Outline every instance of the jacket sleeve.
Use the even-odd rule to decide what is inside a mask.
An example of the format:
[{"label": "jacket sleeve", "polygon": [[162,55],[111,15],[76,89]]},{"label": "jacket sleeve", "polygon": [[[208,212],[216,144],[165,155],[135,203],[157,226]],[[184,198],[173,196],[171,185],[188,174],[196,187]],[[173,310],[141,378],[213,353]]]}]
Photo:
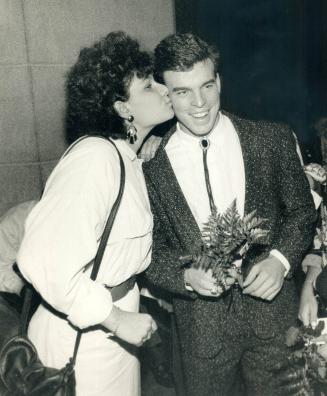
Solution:
[{"label": "jacket sleeve", "polygon": [[181,248],[175,248],[180,245],[163,208],[160,203],[160,198],[156,192],[150,176],[146,174],[147,185],[154,221],[152,256],[151,264],[145,274],[146,278],[154,285],[172,293],[181,295],[187,298],[196,298],[196,293],[186,290],[184,280],[184,267],[179,261],[179,257],[188,253]]},{"label": "jacket sleeve", "polygon": [[273,243],[272,248],[281,252],[289,262],[291,267],[290,275],[294,272],[295,268],[301,263],[304,255],[311,245],[314,235],[317,215],[311,194],[309,185],[300,163],[296,150],[294,139],[290,130],[282,128],[276,135],[275,139],[277,146],[276,153],[278,153],[278,181],[280,201],[280,205],[282,212],[281,224],[277,235]]}]

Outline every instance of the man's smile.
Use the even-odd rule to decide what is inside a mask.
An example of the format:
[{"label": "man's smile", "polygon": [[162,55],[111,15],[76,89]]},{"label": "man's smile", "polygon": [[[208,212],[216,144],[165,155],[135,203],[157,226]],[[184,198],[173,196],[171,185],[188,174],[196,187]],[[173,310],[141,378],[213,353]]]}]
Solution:
[{"label": "man's smile", "polygon": [[206,117],[209,113],[209,111],[202,111],[204,112],[200,112],[191,114],[191,116],[197,119],[202,119]]}]

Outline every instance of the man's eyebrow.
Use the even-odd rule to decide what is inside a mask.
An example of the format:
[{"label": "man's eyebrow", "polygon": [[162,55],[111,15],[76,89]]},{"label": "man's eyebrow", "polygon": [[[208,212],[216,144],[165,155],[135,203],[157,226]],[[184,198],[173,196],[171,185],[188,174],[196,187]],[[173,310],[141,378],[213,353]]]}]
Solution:
[{"label": "man's eyebrow", "polygon": [[209,80],[204,83],[203,83],[201,87],[212,83],[215,83],[216,80],[213,78]]},{"label": "man's eyebrow", "polygon": [[190,90],[190,88],[186,87],[176,87],[171,91],[175,92],[179,91]]},{"label": "man's eyebrow", "polygon": [[[190,87],[176,87],[172,89],[172,92],[185,91],[187,91],[191,89]],[[215,83],[216,80],[213,78],[203,83],[201,86],[202,87],[209,84]]]}]

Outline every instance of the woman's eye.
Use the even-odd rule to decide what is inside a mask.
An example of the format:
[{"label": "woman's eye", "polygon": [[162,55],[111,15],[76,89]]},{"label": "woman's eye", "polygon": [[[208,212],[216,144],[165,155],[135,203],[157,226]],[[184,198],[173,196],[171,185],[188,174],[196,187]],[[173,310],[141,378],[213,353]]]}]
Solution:
[{"label": "woman's eye", "polygon": [[207,83],[206,88],[210,88],[214,86],[213,85],[212,83],[209,84],[208,85]]}]

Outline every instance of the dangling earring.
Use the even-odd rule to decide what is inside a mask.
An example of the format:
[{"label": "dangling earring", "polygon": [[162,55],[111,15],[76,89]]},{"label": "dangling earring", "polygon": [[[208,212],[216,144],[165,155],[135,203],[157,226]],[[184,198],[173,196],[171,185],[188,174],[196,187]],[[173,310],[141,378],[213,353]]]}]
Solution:
[{"label": "dangling earring", "polygon": [[127,130],[127,137],[129,140],[130,144],[134,144],[137,139],[137,130],[133,123],[134,119],[134,118],[131,114],[127,119],[127,120],[129,123]]}]

